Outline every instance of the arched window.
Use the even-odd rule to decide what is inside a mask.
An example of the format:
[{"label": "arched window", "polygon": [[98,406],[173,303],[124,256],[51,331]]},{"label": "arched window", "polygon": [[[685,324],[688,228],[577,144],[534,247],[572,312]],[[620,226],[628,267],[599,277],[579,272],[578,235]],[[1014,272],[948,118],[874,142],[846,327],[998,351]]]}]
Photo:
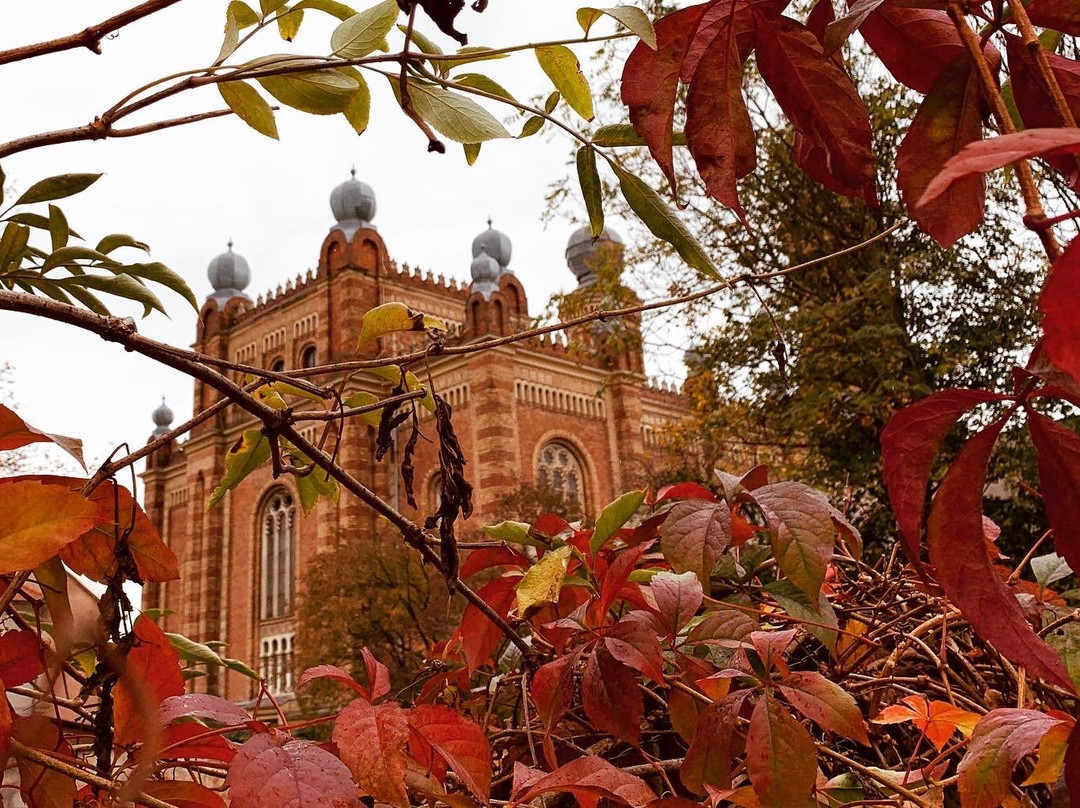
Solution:
[{"label": "arched window", "polygon": [[541,451],[537,471],[537,481],[540,486],[554,490],[567,502],[584,508],[584,474],[581,464],[571,450],[564,443],[552,442],[545,445]]},{"label": "arched window", "polygon": [[296,515],[292,495],[282,490],[273,494],[264,505],[260,518],[261,544],[261,572],[260,609],[262,620],[273,619],[292,614],[294,587],[294,563],[296,540]]},{"label": "arched window", "polygon": [[279,373],[285,371],[285,364],[284,359],[279,358],[274,361],[271,366],[271,371]]},{"label": "arched window", "polygon": [[301,359],[301,366],[304,368],[311,368],[316,366],[318,357],[316,346],[310,345],[304,349]]}]

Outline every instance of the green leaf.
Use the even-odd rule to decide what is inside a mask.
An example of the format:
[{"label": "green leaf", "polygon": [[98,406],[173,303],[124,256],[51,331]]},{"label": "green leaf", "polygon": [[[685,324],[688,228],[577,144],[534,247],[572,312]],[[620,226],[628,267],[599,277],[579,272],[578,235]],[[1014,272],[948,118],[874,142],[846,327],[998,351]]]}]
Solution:
[{"label": "green leaf", "polygon": [[51,246],[54,251],[67,246],[70,235],[70,229],[66,217],[61,209],[51,203],[48,207],[49,211],[49,229],[51,241]]},{"label": "green leaf", "polygon": [[583,146],[578,149],[576,161],[579,182],[589,218],[591,231],[595,238],[603,232],[604,224],[604,216],[601,184],[597,166],[595,152],[591,146]]},{"label": "green leaf", "polygon": [[244,122],[256,131],[273,139],[279,139],[273,110],[270,105],[253,86],[242,81],[222,82],[217,84],[218,91],[230,109]]},{"label": "green leaf", "polygon": [[545,112],[549,114],[553,112],[561,98],[561,94],[557,91],[553,91],[545,101],[544,108]]},{"label": "green leaf", "polygon": [[604,545],[634,514],[641,506],[645,498],[645,490],[634,490],[626,493],[605,507],[597,518],[594,529],[593,535],[590,540],[590,551],[595,555]]},{"label": "green leaf", "polygon": [[344,3],[336,2],[336,0],[302,0],[293,7],[296,9],[311,9],[321,11],[338,19],[344,21],[358,14],[354,9]]},{"label": "green leaf", "polygon": [[468,166],[474,165],[479,155],[482,144],[477,143],[473,144],[465,143],[467,144],[462,144]]},{"label": "green leaf", "polygon": [[639,8],[631,6],[619,6],[605,9],[587,7],[577,10],[577,19],[587,37],[592,26],[601,15],[606,15],[612,18],[636,35],[652,50],[657,50],[656,33],[647,14]]},{"label": "green leaf", "polygon": [[809,634],[819,640],[831,653],[835,652],[838,635],[839,624],[835,613],[825,594],[819,591],[816,606],[809,596],[787,579],[780,579],[765,584],[763,589],[771,595],[786,613],[800,620],[812,621],[803,625]]},{"label": "green leaf", "polygon": [[[434,42],[420,31],[414,29],[411,34],[411,42],[418,46],[421,52],[433,55],[444,55],[444,51]],[[431,64],[440,76],[445,76],[449,70],[445,63],[440,61],[436,61]],[[408,27],[398,23],[397,27],[403,34],[408,32]]]},{"label": "green leaf", "polygon": [[[630,123],[624,124],[611,124],[603,126],[597,129],[592,138],[593,144],[600,147],[638,147],[647,145],[644,140],[637,133]],[[673,145],[684,146],[686,142],[684,132],[674,132],[673,137]]]},{"label": "green leaf", "polygon": [[30,204],[64,198],[77,194],[83,191],[99,179],[102,174],[86,174],[77,173],[54,176],[40,181],[33,185],[16,200],[15,205]]},{"label": "green leaf", "polygon": [[65,291],[91,311],[102,316],[109,316],[110,312],[106,306],[94,295],[89,291],[78,286],[67,286]]},{"label": "green leaf", "polygon": [[397,21],[400,10],[395,0],[385,0],[372,7],[360,12],[341,23],[331,35],[331,46],[335,55],[347,59],[361,58],[376,50],[385,51],[389,48],[385,38]]},{"label": "green leaf", "polygon": [[197,312],[200,308],[197,299],[190,288],[182,277],[165,265],[159,262],[139,263],[124,265],[123,269],[127,274],[140,278],[144,278],[159,284],[173,291],[185,299]]},{"label": "green leaf", "polygon": [[259,15],[249,6],[241,0],[231,0],[227,8],[227,14],[231,15],[240,30],[256,25],[259,21]]},{"label": "green leaf", "polygon": [[[290,107],[313,114],[326,115],[341,113],[348,107],[358,87],[357,81],[340,70],[320,70],[322,71],[302,72],[273,76],[260,77],[258,81],[274,98]],[[280,62],[278,66],[286,66],[290,62]],[[297,60],[294,64],[303,62]]]},{"label": "green leaf", "polygon": [[227,472],[210,497],[208,507],[212,507],[220,502],[225,494],[253,472],[265,464],[270,458],[271,453],[269,439],[258,429],[244,431],[242,438],[231,448],[225,459]]},{"label": "green leaf", "polygon": [[[434,413],[435,407],[434,397],[420,382],[418,378],[411,371],[405,371],[405,389],[410,392],[425,390],[427,395],[418,402],[426,409]],[[373,375],[395,386],[401,385],[401,367],[394,365],[387,365],[374,368],[365,368],[362,372]]]},{"label": "green leaf", "polygon": [[99,253],[108,254],[117,249],[124,247],[135,248],[147,253],[150,252],[148,245],[143,242],[137,240],[132,236],[124,234],[112,234],[104,236],[95,248]]},{"label": "green leaf", "polygon": [[276,18],[278,29],[282,40],[291,42],[298,33],[302,23],[304,11],[295,8],[282,11]]},{"label": "green leaf", "polygon": [[53,268],[64,265],[73,264],[81,260],[99,263],[105,266],[118,266],[119,262],[100,251],[80,245],[71,245],[54,250],[42,264],[42,271],[45,272]]},{"label": "green leaf", "polygon": [[472,73],[464,73],[454,78],[455,84],[462,86],[480,90],[482,91],[516,103],[516,100],[510,92],[497,82],[484,74]]},{"label": "green leaf", "polygon": [[339,500],[339,490],[337,481],[327,475],[323,469],[314,466],[309,458],[301,452],[293,450],[293,457],[302,465],[310,466],[312,470],[308,473],[295,476],[296,486],[303,511],[305,515],[310,513],[318,503],[321,496],[335,503]]},{"label": "green leaf", "polygon": [[286,4],[287,0],[260,0],[260,6],[264,19],[276,11]]},{"label": "green leaf", "polygon": [[[423,120],[450,140],[460,143],[480,143],[492,139],[512,137],[503,125],[489,112],[466,96],[445,89],[440,86],[408,79],[408,88],[413,107]],[[390,81],[396,95],[401,91],[396,77],[391,77]]]},{"label": "green leaf", "polygon": [[447,72],[454,68],[466,64],[474,63],[478,61],[484,61],[508,58],[508,54],[494,51],[492,48],[484,46],[468,46],[460,49],[453,55],[459,58],[449,59],[442,62],[445,66]]},{"label": "green leaf", "polygon": [[530,525],[525,523],[510,521],[504,521],[494,525],[483,527],[484,533],[493,540],[536,547],[546,547],[544,543],[530,536]]},{"label": "green leaf", "polygon": [[546,603],[557,602],[573,551],[571,546],[565,545],[548,553],[527,571],[516,587],[517,613],[523,617],[533,607]]},{"label": "green leaf", "polygon": [[1044,588],[1073,574],[1072,570],[1065,559],[1055,553],[1046,554],[1031,559],[1030,564],[1032,572],[1040,586]]},{"label": "green leaf", "polygon": [[220,655],[208,646],[190,639],[179,634],[164,632],[169,642],[180,658],[188,662],[203,663],[216,666],[224,666],[224,662]]},{"label": "green leaf", "polygon": [[701,245],[672,210],[666,204],[655,190],[635,175],[627,171],[608,157],[611,166],[618,178],[623,196],[631,208],[655,236],[672,245],[687,264],[712,280],[724,280]]},{"label": "green leaf", "polygon": [[[344,407],[348,408],[365,407],[377,403],[381,400],[378,396],[366,391],[360,391],[345,398],[342,403]],[[360,414],[359,417],[374,428],[378,428],[381,422],[382,408]]]},{"label": "green leaf", "polygon": [[21,263],[23,252],[28,244],[29,236],[29,227],[13,222],[8,222],[0,239],[0,273],[6,272],[9,265]]},{"label": "green leaf", "polygon": [[360,334],[357,339],[358,348],[377,338],[393,332],[417,331],[421,332],[431,329],[446,331],[447,327],[442,320],[412,310],[403,303],[391,302],[376,307],[368,311],[363,315]]},{"label": "green leaf", "polygon": [[524,124],[521,132],[518,136],[519,139],[527,138],[539,132],[543,127],[547,121],[543,116],[533,115]]},{"label": "green leaf", "polygon": [[536,57],[541,67],[569,105],[585,120],[590,121],[594,118],[593,100],[590,87],[581,69],[579,61],[573,51],[562,45],[541,46],[535,49]]},{"label": "green leaf", "polygon": [[347,67],[341,70],[355,79],[358,85],[343,113],[346,119],[358,135],[364,133],[369,125],[370,117],[371,98],[369,86],[358,69]]},{"label": "green leaf", "polygon": [[148,316],[153,309],[165,314],[166,310],[155,294],[137,279],[128,274],[121,273],[111,277],[88,275],[78,275],[68,278],[55,280],[66,290],[70,292],[72,287],[83,287],[142,303],[144,308],[143,317]]}]

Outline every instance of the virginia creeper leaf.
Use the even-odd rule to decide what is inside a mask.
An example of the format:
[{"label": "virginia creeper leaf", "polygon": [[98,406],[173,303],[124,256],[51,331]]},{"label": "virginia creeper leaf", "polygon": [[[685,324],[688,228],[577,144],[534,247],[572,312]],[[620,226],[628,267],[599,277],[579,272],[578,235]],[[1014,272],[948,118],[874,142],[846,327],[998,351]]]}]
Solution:
[{"label": "virginia creeper leaf", "polygon": [[158,781],[150,780],[141,787],[142,793],[155,798],[177,808],[227,808],[227,804],[219,794],[208,787],[192,781],[176,780],[166,780]]},{"label": "virginia creeper leaf", "polygon": [[1035,750],[1046,732],[1061,721],[1037,710],[1004,708],[992,711],[984,716],[976,726],[967,750],[957,769],[959,792],[965,808],[997,808],[1011,792],[1012,773],[1021,759]]},{"label": "virginia creeper leaf", "polygon": [[166,698],[183,694],[185,689],[177,652],[172,647],[167,637],[153,620],[141,615],[135,621],[134,628],[135,642],[127,656],[124,674],[114,688],[114,733],[117,743],[126,745],[145,738],[151,726],[150,721],[157,719],[156,710]]},{"label": "virginia creeper leaf", "polygon": [[778,681],[779,689],[793,707],[822,728],[839,734],[866,746],[870,746],[867,729],[859,707],[854,698],[843,688],[814,671],[796,671]]},{"label": "virginia creeper leaf", "polygon": [[52,442],[59,446],[70,454],[85,468],[82,453],[82,444],[81,440],[43,432],[31,426],[24,421],[13,411],[0,403],[0,451],[13,450],[36,442]]},{"label": "virginia creeper leaf", "polygon": [[234,703],[213,695],[197,693],[186,694],[170,696],[162,700],[156,712],[156,719],[164,726],[184,718],[196,718],[204,722],[224,726],[243,726],[251,717],[241,708]]},{"label": "virginia creeper leaf", "polygon": [[636,490],[625,493],[605,507],[597,518],[592,537],[589,544],[591,553],[596,554],[621,527],[634,515],[644,502],[645,496],[645,490]]},{"label": "virginia creeper leaf", "polygon": [[587,798],[590,803],[597,798],[604,798],[634,808],[643,808],[657,798],[654,792],[639,778],[624,772],[602,758],[592,755],[577,758],[532,782],[527,789],[515,798],[517,804],[527,804],[542,794],[556,792],[567,792]]},{"label": "virginia creeper leaf", "polygon": [[1038,453],[1040,488],[1049,524],[1054,530],[1055,548],[1073,570],[1080,569],[1080,436],[1063,426],[1029,409],[1028,414],[1028,427]]},{"label": "virginia creeper leaf", "polygon": [[729,507],[726,503],[710,502],[706,500],[689,500],[675,504],[661,528],[661,546],[665,556],[676,572],[693,572],[706,588],[709,583],[709,578],[720,556],[730,543],[732,536],[732,525]]},{"label": "virginia creeper leaf", "polygon": [[807,804],[815,783],[817,767],[816,754],[812,738],[807,731],[776,699],[766,696],[759,700],[752,713],[746,739],[746,769],[754,789],[764,808],[789,808]]},{"label": "virginia creeper leaf", "polygon": [[639,744],[641,731],[640,725],[644,714],[643,695],[638,687],[638,677],[632,670],[614,658],[606,648],[598,646],[586,661],[582,682],[582,703],[589,720],[599,729],[635,746]]},{"label": "virginia creeper leaf", "polygon": [[328,805],[343,808],[361,808],[362,804],[345,765],[336,756],[313,743],[274,732],[255,734],[241,745],[230,767],[225,782],[229,789],[230,808],[323,808]]},{"label": "virginia creeper leaf", "polygon": [[542,559],[526,571],[516,588],[516,602],[518,614],[524,616],[535,606],[558,601],[573,550],[572,546],[566,545],[544,555]]},{"label": "virginia creeper leaf", "polygon": [[492,773],[491,748],[481,727],[457,711],[444,705],[431,705],[423,704],[412,708],[408,714],[409,727],[431,744],[473,795],[486,805],[489,801]]},{"label": "virginia creeper leaf", "polygon": [[1044,336],[1042,346],[1054,366],[1068,374],[1074,380],[1080,383],[1080,323],[1075,315],[1074,301],[1080,298],[1080,244],[1074,240],[1056,261],[1040,295],[1039,308],[1044,316],[1042,325]]},{"label": "virginia creeper leaf", "polygon": [[15,687],[32,681],[40,674],[44,672],[43,658],[44,650],[37,632],[30,630],[12,630],[0,634],[0,678],[6,687]]},{"label": "virginia creeper leaf", "polygon": [[703,588],[696,575],[691,572],[676,574],[663,570],[652,577],[649,587],[657,606],[659,612],[666,622],[670,631],[674,634],[695,615],[703,601]]},{"label": "virginia creeper leaf", "polygon": [[409,732],[406,711],[393,702],[374,706],[365,698],[356,698],[343,709],[334,725],[332,737],[338,747],[341,760],[347,767],[362,790],[378,800],[400,808],[408,808],[409,802],[404,783],[407,760],[406,748]]},{"label": "virginia creeper leaf", "polygon": [[897,80],[924,95],[928,93],[944,69],[964,51],[964,46],[954,25],[944,11],[931,9],[905,8],[886,2],[870,12],[859,26],[860,33],[887,69]]},{"label": "virginia creeper leaf", "polygon": [[100,520],[97,507],[81,494],[68,490],[64,485],[44,484],[35,480],[15,480],[0,482],[0,499],[5,505],[0,511],[0,573],[33,569],[98,524]]},{"label": "virginia creeper leaf", "polygon": [[[506,638],[501,629],[492,622],[486,615],[470,603],[464,611],[460,628],[461,642],[469,670],[473,671],[492,660],[493,655]],[[502,616],[506,617],[516,602],[516,586],[521,577],[514,575],[501,577],[490,582],[478,591],[479,596]]]}]

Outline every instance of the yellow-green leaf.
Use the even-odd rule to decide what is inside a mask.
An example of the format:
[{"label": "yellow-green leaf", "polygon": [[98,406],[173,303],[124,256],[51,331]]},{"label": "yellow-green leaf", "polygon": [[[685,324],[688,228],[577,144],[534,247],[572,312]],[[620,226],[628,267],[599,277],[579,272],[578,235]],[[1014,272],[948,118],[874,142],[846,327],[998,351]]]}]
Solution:
[{"label": "yellow-green leaf", "polygon": [[575,54],[564,45],[539,46],[535,50],[536,57],[541,67],[569,105],[585,120],[590,121],[594,118],[593,100],[590,88]]},{"label": "yellow-green leaf", "polygon": [[[360,391],[345,398],[342,403],[345,408],[353,408],[364,407],[378,403],[381,400],[375,395],[366,391]],[[359,417],[371,426],[377,429],[381,421],[382,413],[382,407],[371,411],[360,414]]]},{"label": "yellow-green leaf", "polygon": [[126,274],[137,278],[146,279],[162,285],[183,297],[195,310],[199,311],[199,304],[190,288],[182,277],[165,265],[159,262],[137,263],[122,266]]},{"label": "yellow-green leaf", "polygon": [[532,607],[557,601],[564,581],[573,549],[568,544],[548,553],[536,564],[529,569],[516,587],[517,610],[519,615],[525,615]]},{"label": "yellow-green leaf", "polygon": [[[418,402],[426,409],[434,413],[435,407],[435,402],[431,392],[426,389],[412,372],[405,371],[405,389],[409,392],[424,390],[427,394]],[[363,372],[373,375],[395,386],[400,385],[402,376],[400,367],[395,365],[387,365],[374,368],[365,368]]]},{"label": "yellow-green leaf", "polygon": [[619,164],[609,159],[609,163],[619,179],[620,189],[630,207],[656,237],[672,245],[687,263],[712,280],[724,280],[702,246],[654,189],[638,177],[622,168]]},{"label": "yellow-green leaf", "polygon": [[[423,53],[434,55],[444,55],[444,51],[434,42],[421,32],[414,28],[411,34],[411,42],[415,44]],[[445,76],[448,71],[448,66],[443,62],[437,60],[433,62],[433,67],[440,75]],[[407,27],[398,23],[397,28],[403,33],[407,33]]]},{"label": "yellow-green leaf", "polygon": [[288,0],[260,0],[260,7],[264,18],[281,8]]},{"label": "yellow-green leaf", "polygon": [[619,6],[611,8],[595,8],[587,7],[579,9],[577,13],[578,21],[587,37],[592,26],[603,14],[612,18],[636,35],[651,49],[656,50],[657,46],[656,34],[651,21],[646,13],[639,8],[632,6]]},{"label": "yellow-green leaf", "polygon": [[387,50],[386,36],[392,29],[397,21],[400,10],[395,0],[385,0],[376,5],[358,13],[341,23],[331,35],[331,46],[335,54],[346,59],[360,58],[376,50]]},{"label": "yellow-green leaf", "polygon": [[344,111],[344,116],[357,134],[363,134],[369,126],[371,101],[370,90],[366,81],[356,68],[342,68],[343,72],[347,72],[357,81],[358,86]]},{"label": "yellow-green leaf", "polygon": [[240,119],[258,132],[274,139],[279,139],[273,110],[270,105],[253,86],[241,81],[218,83],[218,90],[227,105]]},{"label": "yellow-green leaf", "polygon": [[52,250],[57,250],[67,246],[70,234],[70,229],[66,217],[61,209],[53,204],[48,205],[49,215],[49,227]]},{"label": "yellow-green leaf", "polygon": [[375,307],[364,314],[357,344],[359,348],[376,338],[395,332],[437,330],[446,331],[447,327],[444,322],[436,318],[412,310],[402,302],[391,302]]},{"label": "yellow-green leaf", "polygon": [[503,541],[530,546],[541,547],[547,546],[530,536],[530,524],[512,521],[505,521],[494,525],[483,527],[484,533],[490,538],[497,541]]},{"label": "yellow-green leaf", "polygon": [[101,174],[66,174],[52,177],[42,180],[34,184],[17,199],[14,205],[21,205],[54,200],[74,195],[80,193],[100,178]]},{"label": "yellow-green leaf", "polygon": [[[408,85],[413,108],[423,120],[450,140],[460,143],[478,143],[497,138],[507,138],[511,136],[499,120],[469,97],[430,83],[423,83],[410,79]],[[401,92],[398,81],[396,77],[390,79],[395,93]]]},{"label": "yellow-green leaf", "polygon": [[537,133],[542,129],[546,122],[545,118],[539,115],[535,115],[528,118],[522,128],[522,130],[518,137],[521,139],[529,137]]},{"label": "yellow-green leaf", "polygon": [[299,9],[304,9],[308,8],[320,11],[335,17],[341,21],[344,21],[357,14],[356,10],[345,4],[332,0],[302,0],[293,7]]},{"label": "yellow-green leaf", "polygon": [[503,98],[516,103],[516,101],[512,94],[501,85],[489,77],[483,74],[473,73],[464,73],[454,78],[455,84],[462,86],[480,90],[487,93]]},{"label": "yellow-green leaf", "polygon": [[301,26],[304,12],[300,9],[295,8],[284,10],[275,17],[280,35],[283,40],[291,42],[297,34]]},{"label": "yellow-green leaf", "polygon": [[234,53],[239,44],[239,26],[235,18],[232,13],[232,8],[227,8],[223,41],[216,62],[221,63]]},{"label": "yellow-green leaf", "polygon": [[561,99],[561,94],[557,91],[553,91],[546,100],[544,106],[545,113],[551,114]]},{"label": "yellow-green leaf", "polygon": [[[328,115],[344,112],[358,88],[358,81],[340,70],[322,70],[261,77],[257,80],[274,98],[290,107],[313,114]],[[280,66],[288,66],[289,61],[276,63]]]},{"label": "yellow-green leaf", "polygon": [[467,143],[466,144],[462,144],[467,163],[470,166],[474,165],[479,155],[482,144],[476,143],[473,144]]},{"label": "yellow-green leaf", "polygon": [[594,554],[600,550],[604,545],[634,514],[641,507],[645,497],[645,490],[634,490],[626,493],[605,507],[597,518],[593,534],[590,540],[590,551]]},{"label": "yellow-green leaf", "polygon": [[212,507],[220,502],[226,493],[269,460],[271,455],[269,439],[258,429],[244,431],[242,438],[231,449],[226,458],[226,472],[222,480],[210,497],[208,507]]},{"label": "yellow-green leaf", "polygon": [[235,21],[238,29],[242,30],[257,24],[260,18],[256,12],[242,0],[231,0],[227,9],[227,14],[231,16]]},{"label": "yellow-green leaf", "polygon": [[604,216],[602,196],[602,188],[596,162],[595,151],[589,146],[583,146],[578,149],[576,160],[579,182],[590,221],[590,226],[593,236],[597,237],[602,233],[604,226]]},{"label": "yellow-green leaf", "polygon": [[0,510],[0,574],[32,569],[55,555],[58,551],[94,528],[98,521],[98,507],[80,493],[71,491],[64,485],[44,484],[39,481],[14,479],[0,483],[0,500],[5,504]]},{"label": "yellow-green leaf", "polygon": [[474,63],[478,61],[484,61],[507,58],[508,54],[495,51],[492,48],[484,46],[468,46],[460,49],[454,54],[455,58],[445,60],[442,63],[447,71],[464,64]]},{"label": "yellow-green leaf", "polygon": [[337,502],[339,497],[339,490],[337,481],[327,475],[323,469],[316,467],[306,455],[294,449],[290,453],[298,465],[310,467],[310,472],[294,476],[296,486],[303,511],[305,515],[310,513],[318,503],[320,497],[324,497],[333,502]]}]

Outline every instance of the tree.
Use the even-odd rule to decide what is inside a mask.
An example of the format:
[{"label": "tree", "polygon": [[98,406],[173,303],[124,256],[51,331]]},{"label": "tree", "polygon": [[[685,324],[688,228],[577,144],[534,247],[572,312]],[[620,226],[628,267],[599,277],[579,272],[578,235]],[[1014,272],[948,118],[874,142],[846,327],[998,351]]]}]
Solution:
[{"label": "tree", "polygon": [[[582,530],[554,515],[491,526],[462,563],[453,524],[470,500],[449,408],[407,369],[431,352],[483,353],[491,344],[447,345],[440,321],[391,301],[365,313],[357,341],[417,331],[428,344],[403,355],[279,374],[155,343],[106,313],[94,292],[119,294],[159,307],[145,280],[191,295],[166,269],[111,259],[112,249],[140,247],[124,236],[72,251],[62,213],[3,212],[0,308],[50,317],[119,343],[199,379],[260,420],[231,451],[211,505],[260,464],[294,478],[302,504],[344,492],[373,508],[468,603],[450,639],[431,656],[432,676],[407,705],[394,700],[387,666],[362,649],[355,673],[324,663],[302,673],[299,688],[324,679],[351,692],[342,710],[312,720],[332,725],[330,746],[297,738],[311,723],[274,727],[259,719],[266,687],[250,713],[217,697],[184,693],[184,661],[245,671],[207,646],[164,634],[147,614],[132,622],[122,583],[175,578],[176,561],[132,496],[111,478],[175,434],[100,467],[89,479],[28,476],[0,482],[0,573],[6,579],[0,606],[19,627],[0,634],[3,687],[51,705],[48,715],[16,716],[0,699],[0,754],[16,757],[24,795],[34,804],[226,805],[222,795],[194,778],[223,775],[230,806],[360,804],[361,796],[394,805],[528,803],[559,793],[639,808],[899,804],[988,808],[1009,802],[1080,805],[1076,614],[1059,590],[1079,562],[1080,440],[1046,406],[1080,405],[1080,328],[1075,313],[1080,245],[1062,250],[1027,161],[1042,155],[1069,178],[1080,142],[1069,105],[1068,65],[1044,46],[1032,24],[1080,34],[1074,10],[1045,0],[988,4],[866,2],[835,20],[831,2],[817,4],[806,24],[783,14],[784,0],[724,0],[680,9],[651,24],[632,9],[582,10],[583,29],[607,12],[640,36],[621,80],[634,131],[619,126],[578,137],[580,178],[594,234],[604,222],[597,158],[611,166],[628,207],[699,272],[718,279],[717,263],[652,187],[618,161],[619,144],[645,142],[671,181],[672,108],[686,80],[686,138],[710,195],[748,220],[736,181],[756,168],[755,134],[739,81],[749,53],[795,131],[796,166],[839,194],[871,200],[876,178],[870,119],[835,49],[858,27],[885,71],[925,96],[901,144],[897,181],[919,226],[946,247],[978,226],[984,215],[982,175],[1015,163],[1025,220],[1054,266],[1040,298],[1043,337],[1010,390],[944,389],[899,410],[882,433],[885,482],[908,559],[863,563],[860,534],[820,492],[757,467],[740,476],[721,473],[719,496],[694,483],[624,493]],[[282,59],[198,72],[192,82],[230,84],[237,113],[266,130],[265,110],[238,81],[255,75],[275,97],[356,116],[362,86],[346,68],[393,62],[405,114],[427,134],[438,122],[468,141],[485,120],[466,104],[426,105],[451,83],[426,67],[443,60],[410,51],[418,5],[411,4],[401,53],[341,59],[347,48],[375,48],[398,21],[396,1],[355,14],[325,0],[264,1],[259,11],[231,2],[226,25],[226,56],[248,23],[294,32],[302,8],[346,14],[331,57],[294,64]],[[417,405],[434,410],[444,479],[438,518],[425,529],[403,516],[300,433],[297,422],[377,415],[384,446]],[[1049,532],[1003,577],[982,505],[987,463],[1007,424],[1022,411],[1038,457],[1041,490],[1057,553],[1036,554]],[[530,47],[569,105],[587,119],[592,95],[563,42]],[[75,643],[63,565],[106,584],[94,638]],[[980,18],[1007,39],[1015,109],[1044,126],[1018,133],[994,76],[1001,55],[971,25]],[[0,54],[0,63],[99,40],[103,35],[170,3],[154,0],[72,38]],[[381,368],[395,386],[382,399],[344,401],[321,378]],[[959,418],[975,411],[996,416],[960,446],[932,497],[926,496],[935,457]],[[0,451],[46,441],[75,447],[0,406]],[[690,300],[686,297],[582,315],[509,338],[522,339]],[[95,178],[71,174],[32,185],[17,205],[51,201],[86,188]],[[770,281],[768,272],[723,279],[697,297]],[[421,3],[447,32],[463,3]],[[980,98],[1003,134],[983,140]],[[51,687],[61,673],[81,685],[75,699]],[[50,231],[50,249],[28,246],[31,227]],[[111,133],[112,116],[86,133],[64,133],[74,139]],[[0,151],[43,145],[50,138],[33,136]],[[550,109],[530,112],[570,131]],[[227,405],[215,403],[193,421],[211,418]]]}]

